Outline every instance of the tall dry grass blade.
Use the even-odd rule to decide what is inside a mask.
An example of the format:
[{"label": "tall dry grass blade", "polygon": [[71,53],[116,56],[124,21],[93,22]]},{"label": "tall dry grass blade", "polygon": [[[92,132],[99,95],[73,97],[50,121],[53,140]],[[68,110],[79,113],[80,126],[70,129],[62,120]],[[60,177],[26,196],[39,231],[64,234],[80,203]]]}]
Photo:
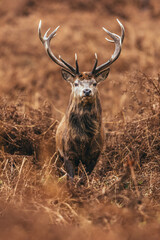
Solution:
[{"label": "tall dry grass blade", "polygon": [[22,163],[18,174],[18,178],[13,192],[13,198],[15,196],[17,189],[18,185],[20,181],[21,176],[24,165],[26,161],[26,159],[24,156]]}]

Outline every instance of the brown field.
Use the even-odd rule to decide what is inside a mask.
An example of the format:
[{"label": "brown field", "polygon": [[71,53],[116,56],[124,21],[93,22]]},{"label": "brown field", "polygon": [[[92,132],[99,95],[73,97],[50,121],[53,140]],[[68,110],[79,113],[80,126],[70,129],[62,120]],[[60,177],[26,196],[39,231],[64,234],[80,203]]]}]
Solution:
[{"label": "brown field", "polygon": [[[49,240],[74,239],[99,240],[103,239],[116,240],[160,240],[160,108],[160,5],[159,0],[116,0],[101,0],[97,1],[87,0],[70,0],[66,1],[50,0],[0,0],[0,21],[1,25],[0,38],[0,197],[0,240],[18,239],[29,240],[44,239]],[[120,34],[120,28],[115,18],[120,20],[125,27],[125,38],[120,58],[112,66],[108,79],[99,86],[103,112],[103,121],[105,125],[106,138],[104,150],[92,174],[88,177],[85,185],[78,186],[78,175],[75,179],[74,187],[67,187],[66,176],[59,174],[63,167],[58,172],[56,167],[55,136],[56,128],[66,109],[70,93],[70,85],[62,80],[60,68],[49,59],[38,37],[37,31],[39,20],[42,19],[42,30],[43,34],[50,26],[52,30],[59,25],[61,26],[56,37],[51,44],[54,53],[61,56],[74,65],[74,52],[78,53],[80,70],[85,71],[91,70],[94,62],[94,52],[98,53],[99,65],[108,59],[114,51],[114,46],[105,40],[106,34],[102,31],[102,26],[115,33]]]}]

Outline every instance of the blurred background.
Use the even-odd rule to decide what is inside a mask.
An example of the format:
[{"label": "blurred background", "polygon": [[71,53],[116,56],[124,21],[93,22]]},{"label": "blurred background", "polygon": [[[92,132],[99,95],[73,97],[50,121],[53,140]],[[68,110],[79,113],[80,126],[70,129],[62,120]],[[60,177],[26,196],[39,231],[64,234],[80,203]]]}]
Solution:
[{"label": "blurred background", "polygon": [[[60,25],[57,35],[51,42],[51,46],[52,50],[56,56],[60,55],[74,66],[74,53],[78,53],[80,71],[90,71],[94,63],[94,52],[98,54],[99,65],[109,59],[114,50],[114,45],[105,40],[106,34],[102,29],[103,26],[112,32],[120,34],[120,28],[116,20],[117,17],[123,24],[125,28],[125,37],[121,54],[119,58],[111,67],[111,71],[107,80],[100,85],[100,90],[104,114],[107,119],[113,118],[126,107],[130,105],[128,96],[125,92],[129,88],[128,84],[136,74],[146,74],[151,77],[157,77],[160,65],[160,33],[159,29],[160,23],[160,2],[157,0],[101,0],[97,1],[87,0],[60,0],[0,0],[0,23],[1,28],[0,35],[0,96],[7,98],[7,102],[22,101],[36,109],[48,103],[51,107],[59,111],[52,111],[55,118],[59,120],[66,108],[68,102],[70,91],[70,86],[62,79],[59,66],[52,62],[46,54],[43,46],[39,39],[37,30],[40,18],[42,21],[42,33],[44,34],[48,28],[54,29]],[[126,113],[126,118],[132,117],[132,111]],[[141,80],[139,79],[139,85]]]}]

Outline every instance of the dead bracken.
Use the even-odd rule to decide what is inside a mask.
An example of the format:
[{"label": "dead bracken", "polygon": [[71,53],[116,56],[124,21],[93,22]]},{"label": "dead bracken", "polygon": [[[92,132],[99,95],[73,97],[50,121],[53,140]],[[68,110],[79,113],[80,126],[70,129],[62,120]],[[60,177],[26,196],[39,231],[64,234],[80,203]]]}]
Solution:
[{"label": "dead bracken", "polygon": [[[0,35],[1,48],[0,69],[1,84],[0,89],[0,232],[0,239],[44,239],[48,240],[55,239],[102,239],[159,240],[160,229],[160,134],[160,77],[159,73],[160,65],[158,52],[160,39],[158,34],[160,22],[159,2],[155,0],[145,1],[117,1],[105,1],[101,0],[93,3],[81,0],[64,2],[54,1],[27,1],[10,1],[6,0],[6,4],[2,4],[0,9],[2,28]],[[98,29],[102,26],[110,26],[109,30],[121,34],[115,23],[115,16],[122,21],[126,29],[126,34],[120,59],[115,64],[108,79],[100,87],[101,99],[103,110],[103,118],[106,138],[101,156],[96,166],[84,185],[79,185],[79,176],[84,166],[79,164],[78,173],[74,180],[74,186],[68,188],[64,167],[58,164],[55,142],[56,129],[66,109],[70,92],[70,88],[64,80],[62,88],[59,69],[49,61],[37,37],[37,25],[39,20],[45,13],[46,17],[44,24],[44,30],[48,26],[63,24],[64,33],[59,34],[55,39],[56,48],[58,53],[64,53],[65,60],[77,50],[81,69],[90,69],[93,56],[93,52],[98,52],[100,63],[112,54],[113,49],[108,49],[105,42],[101,41],[105,35]],[[107,50],[107,56],[102,54]],[[78,34],[73,34],[76,30]]]}]

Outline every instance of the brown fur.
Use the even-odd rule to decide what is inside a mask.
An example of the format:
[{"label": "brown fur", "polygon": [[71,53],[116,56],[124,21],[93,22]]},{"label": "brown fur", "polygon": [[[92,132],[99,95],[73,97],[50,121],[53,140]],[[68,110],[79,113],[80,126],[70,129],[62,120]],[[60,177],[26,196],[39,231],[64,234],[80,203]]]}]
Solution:
[{"label": "brown fur", "polygon": [[[65,115],[61,121],[57,130],[56,137],[56,144],[58,153],[60,157],[64,162],[65,168],[70,177],[74,177],[75,173],[80,162],[84,165],[87,173],[90,174],[97,162],[99,156],[101,152],[103,145],[104,134],[103,130],[102,121],[102,113],[100,101],[98,91],[95,97],[90,100],[85,101],[85,102],[80,99],[76,99],[73,97],[73,93],[71,94],[69,104]],[[79,76],[79,80],[89,80],[93,77],[88,73],[84,73]]]},{"label": "brown fur", "polygon": [[84,72],[80,74],[79,77],[80,80],[89,80],[93,77],[92,76],[90,73]]}]

